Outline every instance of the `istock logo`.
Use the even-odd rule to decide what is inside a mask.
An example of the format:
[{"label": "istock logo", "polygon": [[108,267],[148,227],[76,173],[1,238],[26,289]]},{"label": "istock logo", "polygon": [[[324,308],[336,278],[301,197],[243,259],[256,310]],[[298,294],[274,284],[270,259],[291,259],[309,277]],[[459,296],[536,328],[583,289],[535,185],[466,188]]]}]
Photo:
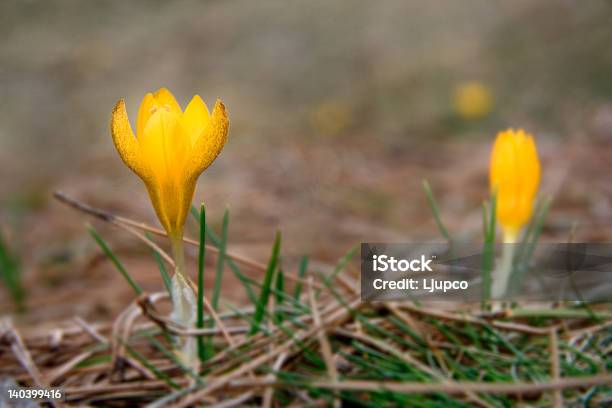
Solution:
[{"label": "istock logo", "polygon": [[391,256],[383,255],[373,255],[372,259],[373,261],[373,271],[382,272],[391,271],[395,272],[399,271],[404,272],[408,271],[419,272],[431,272],[433,271],[429,265],[434,259],[426,259],[425,255],[421,255],[421,257],[409,260],[405,259],[397,259]]}]

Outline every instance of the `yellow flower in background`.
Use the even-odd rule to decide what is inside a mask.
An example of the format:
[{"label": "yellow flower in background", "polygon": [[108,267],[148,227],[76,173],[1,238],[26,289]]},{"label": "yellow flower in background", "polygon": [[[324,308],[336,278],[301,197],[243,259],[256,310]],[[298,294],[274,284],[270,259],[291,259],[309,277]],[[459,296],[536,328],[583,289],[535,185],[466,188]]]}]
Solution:
[{"label": "yellow flower in background", "polygon": [[482,83],[474,81],[475,82],[467,82],[460,85],[455,89],[453,101],[456,112],[465,119],[472,120],[483,118],[490,113],[493,105],[493,99],[489,88]]},{"label": "yellow flower in background", "polygon": [[159,220],[172,239],[182,238],[184,224],[194,193],[197,177],[214,161],[226,142],[229,123],[223,103],[218,99],[211,115],[200,97],[196,94],[183,112],[170,90],[162,88],[154,93],[147,93],[140,106],[136,123],[136,136],[132,131],[123,99],[119,100],[112,111],[111,132],[115,146],[125,164],[144,181]]},{"label": "yellow flower in background", "polygon": [[540,165],[535,144],[532,136],[521,129],[517,131],[509,129],[498,134],[491,154],[490,173],[490,186],[492,190],[497,192],[497,203],[496,218],[504,230],[504,242],[516,242],[521,229],[529,220],[532,214],[533,204],[540,180]]},{"label": "yellow flower in background", "polygon": [[330,136],[336,136],[347,130],[352,125],[354,118],[353,112],[349,104],[341,100],[327,100],[314,107],[310,114],[310,120],[312,127],[318,132]]}]

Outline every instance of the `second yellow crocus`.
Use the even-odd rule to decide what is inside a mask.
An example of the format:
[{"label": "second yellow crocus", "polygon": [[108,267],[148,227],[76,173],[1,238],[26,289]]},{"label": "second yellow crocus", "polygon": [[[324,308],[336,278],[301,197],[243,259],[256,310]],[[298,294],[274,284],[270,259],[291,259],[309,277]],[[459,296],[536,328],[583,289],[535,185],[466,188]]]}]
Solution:
[{"label": "second yellow crocus", "polygon": [[500,299],[507,295],[507,291],[513,268],[514,247],[519,237],[521,230],[530,220],[540,178],[540,164],[535,144],[532,136],[521,129],[517,130],[509,129],[498,134],[491,154],[490,175],[490,185],[492,193],[496,195],[496,219],[502,228],[504,245],[501,259],[498,265],[491,288],[491,295],[496,299]]},{"label": "second yellow crocus", "polygon": [[497,194],[497,202],[496,217],[504,232],[504,242],[515,242],[518,238],[521,229],[530,219],[540,179],[540,164],[535,144],[532,136],[521,129],[517,130],[509,129],[498,134],[491,154],[490,175],[490,189]]}]

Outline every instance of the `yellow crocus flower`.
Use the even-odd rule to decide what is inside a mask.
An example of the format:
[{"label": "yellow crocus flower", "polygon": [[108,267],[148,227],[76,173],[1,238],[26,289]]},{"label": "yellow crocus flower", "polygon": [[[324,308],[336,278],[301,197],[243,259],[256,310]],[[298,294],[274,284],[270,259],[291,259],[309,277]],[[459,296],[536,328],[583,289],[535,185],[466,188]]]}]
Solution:
[{"label": "yellow crocus flower", "polygon": [[[172,279],[171,295],[173,306],[172,319],[187,329],[195,327],[197,309],[196,298],[185,274],[184,250],[182,245],[184,224],[192,201],[198,177],[216,158],[226,142],[229,122],[223,103],[218,99],[211,115],[200,97],[196,94],[183,111],[172,94],[164,87],[153,93],[147,93],[140,106],[136,123],[136,136],[129,122],[124,100],[119,100],[112,111],[111,132],[115,146],[125,164],[143,180],[158,218],[169,236],[175,263],[175,273]],[[180,360],[197,371],[196,344],[193,337],[182,340],[182,351],[177,352]]]},{"label": "yellow crocus flower", "polygon": [[521,129],[517,130],[509,129],[498,134],[491,154],[490,173],[490,188],[497,193],[497,202],[496,217],[504,232],[504,241],[508,243],[516,242],[521,229],[530,219],[532,212],[534,199],[538,188],[540,177],[540,165],[535,144],[532,136]]},{"label": "yellow crocus flower", "polygon": [[202,99],[198,95],[194,96],[183,112],[171,92],[163,87],[154,93],[147,93],[140,106],[136,123],[136,137],[133,132],[128,119],[124,99],[119,100],[112,111],[111,132],[115,146],[125,164],[144,181],[158,218],[170,237],[174,239],[182,236],[184,223],[190,207],[198,176],[214,161],[226,142],[229,123],[223,103],[218,99],[211,115]]}]

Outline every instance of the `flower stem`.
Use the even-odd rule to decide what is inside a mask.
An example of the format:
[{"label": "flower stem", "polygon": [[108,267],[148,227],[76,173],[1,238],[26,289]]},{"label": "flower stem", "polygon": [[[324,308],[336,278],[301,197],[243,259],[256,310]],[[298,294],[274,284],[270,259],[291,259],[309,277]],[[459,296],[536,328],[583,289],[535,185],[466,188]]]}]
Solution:
[{"label": "flower stem", "polygon": [[[175,273],[172,279],[172,288],[171,295],[173,307],[171,315],[172,320],[187,330],[195,328],[197,316],[197,302],[195,294],[188,281],[186,270],[182,234],[171,234],[170,238],[173,256],[175,263]],[[187,366],[197,372],[199,365],[199,361],[197,357],[197,347],[195,338],[189,336],[178,340],[181,350],[177,353],[182,362]]]},{"label": "flower stem", "polygon": [[185,263],[185,259],[183,243],[182,234],[175,234],[169,235],[171,246],[172,253],[175,264],[175,272],[180,273],[184,276],[186,270]]},{"label": "flower stem", "polygon": [[513,266],[513,261],[516,243],[518,236],[518,231],[513,229],[504,229],[504,235],[503,240],[504,244],[502,250],[502,256],[495,273],[491,290],[492,299],[502,299],[507,293],[508,285],[512,274]]}]

